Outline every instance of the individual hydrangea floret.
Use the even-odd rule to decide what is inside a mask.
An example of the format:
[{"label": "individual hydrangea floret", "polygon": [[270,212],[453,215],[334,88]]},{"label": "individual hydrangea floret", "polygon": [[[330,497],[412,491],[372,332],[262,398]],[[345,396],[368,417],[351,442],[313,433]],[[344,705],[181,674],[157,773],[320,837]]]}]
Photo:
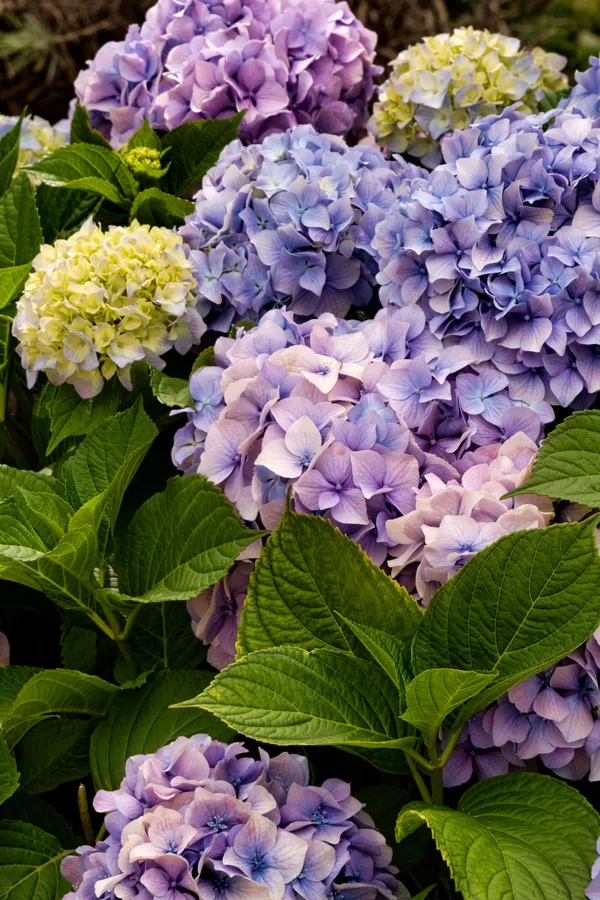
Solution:
[{"label": "individual hydrangea floret", "polygon": [[247,595],[249,582],[253,569],[253,562],[246,560],[236,562],[230,572],[213,587],[187,602],[188,610],[191,616],[194,635],[208,646],[207,661],[218,670],[224,668],[235,660],[238,631],[242,608]]},{"label": "individual hydrangea floret", "polygon": [[[22,121],[18,161],[15,171],[16,175],[22,167],[34,164],[46,155],[55,151],[69,142],[69,127],[67,122],[61,122],[54,126],[41,117],[35,116],[25,116]],[[0,115],[0,140],[15,127],[18,121],[18,116]]]},{"label": "individual hydrangea floret", "polygon": [[583,72],[575,72],[575,79],[576,83],[569,96],[560,105],[568,111],[579,111],[585,115],[596,118],[600,110],[600,57],[589,57],[590,68]]},{"label": "individual hydrangea floret", "polygon": [[597,843],[596,849],[599,855],[592,869],[592,881],[585,892],[585,896],[590,900],[600,900],[600,837]]},{"label": "individual hydrangea floret", "polygon": [[421,158],[431,168],[440,161],[439,142],[444,135],[457,128],[464,128],[480,116],[496,113],[518,101],[523,112],[536,112],[547,91],[562,91],[569,84],[562,70],[566,63],[565,57],[536,48],[531,51],[521,48],[518,39],[484,30],[476,30],[469,26],[455,29],[452,33],[425,37],[422,42],[402,51],[393,62],[391,76],[380,88],[369,125],[370,130],[383,145],[393,150]]},{"label": "individual hydrangea floret", "polygon": [[303,317],[328,312],[344,316],[352,306],[361,307],[371,300],[377,267],[370,244],[376,224],[384,219],[411,182],[409,177],[421,172],[413,167],[392,166],[375,147],[364,146],[348,147],[342,138],[318,133],[309,125],[266,138],[263,143],[245,147],[234,141],[224,150],[216,167],[209,172],[196,198],[196,210],[179,231],[195,252],[189,254],[195,268],[202,315],[211,316],[212,327],[226,331],[233,319],[255,320],[264,307],[284,304]]},{"label": "individual hydrangea floret", "polygon": [[18,304],[12,332],[19,342],[17,351],[26,370],[29,388],[33,386],[40,371],[44,371],[53,384],[71,383],[82,397],[93,397],[101,391],[105,381],[116,375],[129,388],[129,373],[132,362],[144,360],[159,369],[165,367],[161,356],[173,347],[185,354],[207,329],[195,308],[195,281],[181,237],[169,230],[135,223],[126,227],[111,227],[105,232],[90,219],[69,238],[41,248]]},{"label": "individual hydrangea floret", "polygon": [[[457,339],[474,353],[476,367],[485,363],[490,371],[487,384],[464,401],[493,405],[496,377],[505,380],[510,398],[542,413],[548,405],[579,408],[589,406],[600,387],[600,245],[599,130],[594,119],[559,110],[537,116],[526,116],[510,109],[444,139],[444,162],[425,180],[413,180],[410,200],[399,200],[386,219],[376,225],[371,248],[380,258],[379,295],[382,304],[423,308],[432,333],[442,340]],[[470,395],[474,385],[464,386]]]},{"label": "individual hydrangea floret", "polygon": [[367,108],[373,92],[373,79],[382,69],[373,65],[377,35],[365,28],[345,3],[330,0],[161,0],[149,10],[142,26],[131,26],[124,41],[106,43],[74,82],[78,99],[89,111],[93,125],[117,147],[125,143],[147,116],[155,128],[169,130],[185,122],[232,115],[241,110],[247,110],[239,135],[247,143],[298,124],[311,123],[320,131],[338,134],[359,133],[367,120]]},{"label": "individual hydrangea floret", "polygon": [[444,782],[449,787],[466,783],[473,775],[484,778],[508,773],[510,767],[527,768],[536,760],[556,775],[571,780],[577,780],[589,775],[589,781],[600,781],[600,700],[599,679],[600,655],[600,629],[584,645],[559,663],[515,686],[495,704],[472,719],[465,728],[444,771]]},{"label": "individual hydrangea floret", "polygon": [[94,800],[95,810],[106,814],[107,837],[93,846],[83,846],[62,862],[61,870],[75,890],[65,896],[71,900],[135,897],[186,900],[189,896],[202,900],[296,900],[314,900],[329,897],[339,900],[408,900],[410,894],[396,878],[397,869],[391,865],[392,851],[359,800],[352,796],[350,784],[332,777],[319,786],[309,784],[308,760],[303,756],[285,752],[272,758],[261,747],[257,761],[248,755],[243,743],[222,744],[201,733],[190,738],[182,737],[151,755],[136,755],[127,760],[125,777],[117,791],[99,790]]}]

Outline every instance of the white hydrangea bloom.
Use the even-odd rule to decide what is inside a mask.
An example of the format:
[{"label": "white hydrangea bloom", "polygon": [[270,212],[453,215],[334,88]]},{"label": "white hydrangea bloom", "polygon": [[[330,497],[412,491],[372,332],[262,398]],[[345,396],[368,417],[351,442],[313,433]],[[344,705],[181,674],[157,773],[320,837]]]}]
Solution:
[{"label": "white hydrangea bloom", "polygon": [[13,333],[19,342],[17,351],[26,370],[29,387],[34,385],[39,371],[44,371],[53,384],[71,383],[82,397],[93,397],[102,390],[104,382],[116,374],[126,387],[130,387],[129,370],[133,361],[144,360],[159,369],[165,367],[161,356],[173,348],[185,354],[207,329],[195,308],[195,279],[180,236],[168,229],[133,223],[128,227],[112,226],[105,232],[90,219],[73,235],[52,245],[43,245],[25,287],[13,325]]},{"label": "white hydrangea bloom", "polygon": [[523,112],[534,112],[547,91],[563,91],[568,85],[567,77],[561,71],[567,62],[564,57],[535,48],[531,51],[521,49],[519,39],[474,29],[470,26],[455,29],[453,33],[429,37],[401,52],[393,62],[391,77],[381,86],[369,127],[379,143],[395,151],[421,157],[426,164],[432,166],[440,161],[438,140],[446,133],[457,128],[464,128],[479,116],[492,114],[516,102],[521,102]]}]

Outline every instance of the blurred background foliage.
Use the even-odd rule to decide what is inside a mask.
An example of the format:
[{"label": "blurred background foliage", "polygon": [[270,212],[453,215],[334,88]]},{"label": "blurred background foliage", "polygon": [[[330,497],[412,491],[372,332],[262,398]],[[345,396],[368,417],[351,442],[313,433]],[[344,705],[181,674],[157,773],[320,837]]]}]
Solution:
[{"label": "blurred background foliage", "polygon": [[[121,39],[129,23],[140,22],[153,0],[0,0],[0,113],[17,114],[27,104],[29,111],[53,121],[65,116],[72,93],[72,83],[78,71],[105,41]],[[518,36],[525,45],[538,45],[567,56],[569,73],[587,68],[589,56],[600,53],[600,0],[415,0],[349,0],[357,15],[379,35],[379,61],[385,65],[402,49],[429,34],[448,31],[457,25],[467,24]]]}]

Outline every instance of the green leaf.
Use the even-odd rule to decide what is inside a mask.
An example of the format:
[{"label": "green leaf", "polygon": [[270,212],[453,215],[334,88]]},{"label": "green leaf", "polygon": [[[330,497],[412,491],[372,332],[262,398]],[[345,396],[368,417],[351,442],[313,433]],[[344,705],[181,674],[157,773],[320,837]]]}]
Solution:
[{"label": "green leaf", "polygon": [[180,198],[164,192],[155,187],[151,187],[139,193],[135,199],[130,211],[130,222],[136,220],[141,224],[170,228],[178,227],[184,223],[185,217],[192,214],[196,208],[193,202]]},{"label": "green leaf", "polygon": [[48,243],[53,243],[58,239],[66,239],[73,233],[91,216],[95,215],[103,201],[95,194],[84,191],[67,191],[59,190],[46,184],[41,184],[37,190],[36,199],[42,225],[44,240]]},{"label": "green leaf", "polygon": [[600,507],[600,411],[594,410],[576,412],[551,431],[542,443],[532,473],[525,483],[506,496],[535,494],[582,503],[591,507]]},{"label": "green leaf", "polygon": [[41,828],[56,838],[65,849],[74,848],[83,842],[80,836],[75,835],[73,831],[63,816],[51,805],[37,796],[27,794],[19,789],[8,801],[3,804],[0,814],[1,820],[15,820],[28,823]]},{"label": "green leaf", "polygon": [[12,796],[19,787],[19,774],[15,760],[11,754],[5,741],[0,737],[0,805]]},{"label": "green leaf", "polygon": [[465,716],[481,709],[506,692],[510,687],[554,663],[586,641],[600,623],[600,560],[595,542],[595,529],[600,519],[596,516],[583,522],[509,534],[474,556],[432,599],[413,643],[413,670],[417,674],[431,668],[449,668],[483,672],[498,671],[498,677],[465,706]]},{"label": "green leaf", "polygon": [[76,449],[65,464],[63,471],[69,499],[74,507],[79,507],[107,490],[107,513],[112,524],[115,522],[124,492],[157,434],[157,428],[144,411],[143,404],[139,401],[129,409],[101,422]]},{"label": "green leaf", "polygon": [[27,732],[17,746],[17,756],[22,788],[29,793],[35,794],[53,790],[65,782],[83,778],[89,771],[89,746],[92,727],[90,720],[75,718],[53,718],[41,721]]},{"label": "green leaf", "polygon": [[98,637],[97,632],[73,624],[67,620],[63,626],[61,645],[61,660],[63,668],[72,669],[92,674],[96,666]]},{"label": "green leaf", "polygon": [[162,150],[162,144],[160,138],[153,130],[149,122],[148,118],[145,118],[143,124],[132,136],[129,140],[126,146],[127,151],[140,147],[147,147],[158,150]]},{"label": "green leaf", "polygon": [[268,647],[290,644],[308,649],[324,647],[346,650],[360,645],[344,627],[335,614],[339,613],[360,625],[367,625],[406,641],[411,640],[422,617],[416,602],[408,596],[407,592],[372,563],[358,546],[323,518],[293,513],[288,510],[265,546],[252,577],[240,624],[239,653],[245,653]]},{"label": "green leaf", "polygon": [[121,206],[128,206],[137,193],[138,185],[119,154],[107,148],[95,145],[78,143],[68,145],[43,158],[27,169],[40,177],[43,182],[52,186],[98,193]]},{"label": "green leaf", "polygon": [[425,898],[429,897],[432,892],[436,889],[436,885],[432,885],[417,894],[418,895],[413,896],[412,900],[425,900]]},{"label": "green leaf", "polygon": [[474,786],[461,797],[457,810],[417,802],[402,810],[398,819],[396,834],[399,842],[423,823],[427,824],[464,900],[582,900],[590,879],[590,868],[596,857],[595,845],[600,829],[600,817],[575,789],[556,779],[536,774],[520,774],[492,778]]},{"label": "green leaf", "polygon": [[9,361],[10,355],[11,334],[13,321],[11,318],[5,315],[0,315],[0,374]]},{"label": "green leaf", "polygon": [[72,851],[63,848],[56,838],[39,828],[28,823],[9,820],[0,822],[0,900],[59,900],[70,887],[59,871],[62,859]]},{"label": "green leaf", "polygon": [[22,173],[13,182],[10,188],[0,199],[0,268],[20,266],[30,262],[38,254],[43,238],[39,215],[36,206],[34,189],[27,175]]},{"label": "green leaf", "polygon": [[294,647],[281,647],[250,653],[220,672],[204,692],[183,706],[197,706],[212,712],[242,734],[274,744],[296,744],[313,745],[348,744],[363,747],[398,748],[414,742],[414,738],[407,737],[397,716],[397,693],[392,683],[378,666],[371,662],[338,651],[316,650],[310,652]]},{"label": "green leaf", "polygon": [[392,635],[366,625],[361,626],[340,615],[340,617],[353,632],[374,659],[382,668],[404,696],[407,687],[413,677],[408,667],[407,652],[407,645]]},{"label": "green leaf", "polygon": [[130,640],[134,657],[140,666],[146,671],[158,666],[165,668],[172,667],[193,669],[203,661],[206,655],[206,648],[195,636],[190,625],[190,617],[184,602],[176,603],[147,604],[138,615]]},{"label": "green leaf", "polygon": [[169,149],[168,158],[171,164],[169,171],[161,182],[161,187],[169,193],[182,196],[195,186],[199,185],[205,173],[215,165],[223,148],[237,137],[238,128],[245,112],[241,112],[231,118],[225,119],[205,120],[183,124],[162,136],[162,146]]},{"label": "green leaf", "polygon": [[160,402],[169,407],[176,407],[180,408],[193,407],[193,401],[190,392],[189,381],[185,379],[168,376],[155,369],[150,369],[150,384],[154,395]]},{"label": "green leaf", "polygon": [[8,131],[0,141],[0,196],[6,192],[11,184],[13,175],[18,162],[20,146],[21,131],[23,116],[21,116],[14,127]]},{"label": "green leaf", "polygon": [[30,262],[17,266],[10,266],[0,270],[0,309],[4,308],[16,298],[24,287],[31,269]]},{"label": "green leaf", "polygon": [[86,108],[79,103],[77,103],[71,122],[70,139],[70,143],[75,144],[80,143],[97,145],[111,150],[110,144],[105,140],[99,132],[92,128],[88,112]]},{"label": "green leaf", "polygon": [[2,733],[11,749],[36,723],[49,716],[60,714],[88,715],[99,718],[105,714],[119,688],[97,677],[73,671],[57,669],[39,672],[26,682],[13,702],[2,726]]},{"label": "green leaf", "polygon": [[54,494],[64,499],[65,495],[64,488],[58,480],[48,475],[14,468],[4,465],[0,465],[0,500],[18,496],[20,489],[30,492],[36,492]]},{"label": "green leaf", "polygon": [[0,725],[2,724],[21,689],[31,678],[42,670],[32,667],[11,665],[0,667]]},{"label": "green leaf", "polygon": [[163,492],[153,496],[136,512],[118,549],[115,564],[119,577],[119,585],[123,593],[145,602],[182,599],[188,599],[215,583],[224,576],[241,551],[264,533],[247,528],[219,489],[199,475],[171,478]]},{"label": "green leaf", "polygon": [[143,687],[133,690],[122,691],[113,704],[108,714],[95,728],[90,745],[90,764],[96,787],[111,790],[118,788],[124,776],[126,759],[135,754],[152,753],[182,735],[190,736],[199,733],[209,734],[213,739],[228,742],[234,737],[234,732],[209,713],[196,709],[169,709],[170,705],[183,697],[188,699],[209,685],[212,676],[210,672],[176,670],[168,673],[164,672],[151,676]]},{"label": "green leaf", "polygon": [[194,361],[191,371],[191,374],[206,366],[210,366],[214,364],[214,347],[210,346],[200,352]]},{"label": "green leaf", "polygon": [[333,745],[338,749],[356,756],[360,758],[366,763],[383,772],[398,775],[410,776],[410,769],[403,754],[396,749],[368,748],[357,747],[346,744]]},{"label": "green leaf", "polygon": [[497,676],[493,673],[482,673],[452,669],[440,669],[428,669],[417,675],[408,687],[406,695],[406,709],[402,718],[420,730],[427,745],[434,746],[443,722],[450,713],[485,689]]},{"label": "green leaf", "polygon": [[73,387],[68,384],[64,384],[59,387],[49,405],[50,425],[52,436],[46,451],[49,456],[63,440],[69,437],[88,434],[103,421],[116,413],[125,393],[117,379],[111,379],[98,396],[87,400],[82,400]]}]

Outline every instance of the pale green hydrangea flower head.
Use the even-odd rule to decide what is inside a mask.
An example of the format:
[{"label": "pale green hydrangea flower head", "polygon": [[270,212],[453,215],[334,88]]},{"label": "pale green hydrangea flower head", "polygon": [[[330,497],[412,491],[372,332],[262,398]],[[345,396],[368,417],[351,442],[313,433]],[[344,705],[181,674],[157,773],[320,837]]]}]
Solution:
[{"label": "pale green hydrangea flower head", "polygon": [[[36,116],[26,116],[22,121],[18,163],[14,171],[16,176],[22,167],[34,164],[46,155],[55,151],[69,142],[69,130],[68,123],[59,123],[54,127],[43,118]],[[18,116],[0,115],[0,140],[18,123]]]},{"label": "pale green hydrangea flower head", "polygon": [[493,114],[518,101],[525,113],[535,112],[546,93],[564,90],[568,85],[567,77],[562,71],[566,63],[565,57],[536,48],[530,51],[522,49],[518,39],[468,27],[456,28],[452,33],[429,37],[401,52],[392,64],[392,75],[380,88],[368,127],[380,144],[394,151],[421,158],[425,164],[432,167],[440,162],[439,141],[447,133],[457,128],[464,128],[480,116]]},{"label": "pale green hydrangea flower head", "polygon": [[180,236],[168,229],[133,223],[126,227],[113,225],[105,232],[90,219],[68,239],[42,246],[24,289],[13,325],[13,333],[19,342],[17,349],[27,373],[28,386],[32,387],[40,371],[44,371],[53,384],[71,383],[82,397],[89,398],[101,392],[105,381],[116,375],[130,389],[130,369],[133,362],[143,359],[158,369],[164,368],[163,355],[172,348],[185,354],[207,329],[196,309],[195,279]]}]

